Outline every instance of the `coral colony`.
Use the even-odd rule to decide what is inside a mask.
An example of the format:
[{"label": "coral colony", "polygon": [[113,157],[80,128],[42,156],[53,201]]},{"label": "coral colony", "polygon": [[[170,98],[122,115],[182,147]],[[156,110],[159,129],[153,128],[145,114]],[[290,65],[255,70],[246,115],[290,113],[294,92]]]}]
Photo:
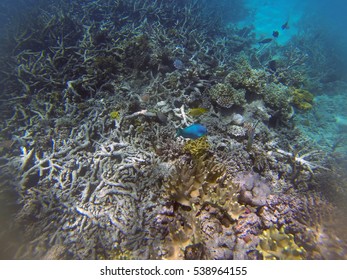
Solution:
[{"label": "coral colony", "polygon": [[[101,1],[52,1],[18,19],[9,27],[1,45],[1,130],[0,134],[1,176],[1,201],[3,205],[13,200],[12,211],[1,230],[3,236],[11,236],[11,230],[20,233],[20,242],[11,242],[1,245],[7,255],[19,259],[323,259],[347,257],[346,245],[337,226],[330,225],[337,210],[333,203],[319,191],[324,186],[346,197],[334,176],[326,177],[336,168],[333,156],[310,141],[295,127],[295,116],[315,110],[314,88],[310,87],[309,66],[304,49],[276,45],[274,37],[270,42],[261,42],[252,35],[252,30],[226,26],[218,15],[220,10],[204,1],[147,1],[141,0]],[[235,9],[242,13],[242,6],[235,4]]]}]

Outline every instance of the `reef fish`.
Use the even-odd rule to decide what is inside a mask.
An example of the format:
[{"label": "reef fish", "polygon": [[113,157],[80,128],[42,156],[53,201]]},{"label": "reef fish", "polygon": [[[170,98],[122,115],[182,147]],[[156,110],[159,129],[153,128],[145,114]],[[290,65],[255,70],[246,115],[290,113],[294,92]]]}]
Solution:
[{"label": "reef fish", "polygon": [[173,63],[174,67],[179,70],[183,70],[185,67],[184,63],[180,60],[179,59],[175,59]]},{"label": "reef fish", "polygon": [[287,20],[282,26],[281,25],[282,30],[289,29],[289,25]]},{"label": "reef fish", "polygon": [[208,110],[208,109],[200,107],[196,108],[191,108],[188,112],[189,115],[196,117],[201,115],[209,111]]},{"label": "reef fish", "polygon": [[201,137],[207,134],[207,130],[206,127],[200,124],[194,124],[182,129],[178,129],[176,135],[176,137],[181,136],[185,138],[196,139]]},{"label": "reef fish", "polygon": [[266,44],[271,42],[272,40],[272,38],[268,38],[264,39],[258,42],[260,44]]},{"label": "reef fish", "polygon": [[278,38],[279,34],[279,33],[276,29],[275,31],[273,31],[272,35],[274,36],[272,37]]}]

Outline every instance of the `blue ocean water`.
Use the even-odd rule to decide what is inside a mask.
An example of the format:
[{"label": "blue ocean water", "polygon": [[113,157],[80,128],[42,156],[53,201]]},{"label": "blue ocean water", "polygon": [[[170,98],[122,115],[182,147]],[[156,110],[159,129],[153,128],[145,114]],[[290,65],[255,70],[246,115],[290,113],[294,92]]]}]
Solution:
[{"label": "blue ocean water", "polygon": [[[318,69],[323,73],[335,72],[336,77],[329,78],[325,81],[318,81],[312,85],[315,96],[315,106],[311,113],[297,115],[298,125],[307,136],[314,141],[322,144],[326,148],[333,145],[336,139],[346,138],[346,119],[347,89],[345,85],[347,78],[347,34],[346,30],[347,22],[347,2],[342,0],[329,1],[325,0],[309,0],[305,1],[297,0],[288,1],[284,0],[273,1],[269,0],[260,1],[254,0],[245,0],[244,2],[249,12],[248,16],[238,22],[238,26],[252,26],[254,32],[257,39],[271,38],[273,31],[277,30],[280,34],[275,40],[279,47],[291,44],[299,49],[303,47],[297,39],[311,41],[312,45],[305,49],[309,57],[317,56],[319,51],[315,52],[315,48],[319,47],[328,54],[320,59],[326,61],[325,68]],[[288,29],[282,29],[282,25],[288,22]],[[347,147],[343,144],[340,149],[346,152]],[[303,127],[302,123],[307,123]]]},{"label": "blue ocean water", "polygon": [[[260,232],[271,227],[268,219],[278,220],[278,229],[286,223],[287,216],[282,217],[278,209],[302,212],[326,205],[310,192],[318,190],[339,212],[338,222],[332,225],[336,235],[325,234],[322,225],[312,224],[312,216],[318,224],[322,218],[313,213],[297,227],[293,219],[297,213],[288,216],[290,233],[297,234],[298,244],[312,249],[309,258],[347,258],[346,247],[336,248],[336,243],[347,244],[346,232],[339,215],[346,211],[347,134],[347,2],[343,0],[179,0],[75,0],[0,0],[0,99],[1,111],[0,154],[0,229],[12,228],[13,216],[20,216],[28,230],[28,256],[20,250],[16,256],[41,258],[47,255],[32,248],[55,247],[65,252],[65,258],[125,257],[128,249],[143,253],[140,257],[162,258],[139,247],[142,241],[149,246],[160,246],[152,235],[169,234],[168,223],[183,225],[189,220],[189,200],[179,196],[185,207],[162,196],[164,180],[179,161],[183,178],[190,172],[183,168],[195,164],[192,155],[181,153],[187,139],[174,138],[175,129],[202,124],[208,142],[200,141],[212,151],[208,158],[216,157],[235,178],[237,173],[246,184],[239,207],[243,221],[238,225],[235,217],[218,222],[221,228],[236,227],[232,234],[239,243],[231,246],[232,250],[209,256],[232,258],[261,258],[255,252]],[[6,245],[9,251],[0,252],[0,258],[15,256],[16,240],[25,237],[0,232],[0,249]],[[301,230],[307,226],[318,236],[315,244],[305,244],[306,237]],[[91,239],[68,239],[85,226]],[[252,186],[264,196],[257,200],[248,196]],[[270,192],[276,198],[259,211]],[[187,109],[203,109],[197,120]],[[32,238],[41,228],[46,230],[46,237]],[[123,242],[127,250],[114,252],[115,245]],[[296,91],[303,93],[299,100],[288,94]],[[266,206],[277,210],[267,215]],[[84,249],[86,243],[94,245],[93,249]],[[64,245],[74,247],[68,253]],[[51,220],[58,220],[58,225],[51,225]],[[149,212],[164,206],[158,213]],[[132,205],[126,210],[122,211],[123,205]],[[118,117],[109,120],[112,112]],[[218,182],[215,186],[223,187],[224,183]],[[196,216],[206,210],[201,208]],[[195,202],[199,193],[195,190]]]}]

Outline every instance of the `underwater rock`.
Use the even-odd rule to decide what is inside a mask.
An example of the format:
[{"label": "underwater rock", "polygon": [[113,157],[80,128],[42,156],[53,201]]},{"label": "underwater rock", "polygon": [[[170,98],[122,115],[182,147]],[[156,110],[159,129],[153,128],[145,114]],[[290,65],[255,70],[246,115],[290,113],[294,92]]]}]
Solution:
[{"label": "underwater rock", "polygon": [[259,174],[255,173],[249,173],[245,175],[241,175],[235,180],[239,185],[241,190],[240,195],[239,201],[254,206],[262,206],[266,204],[267,198],[271,191],[269,186],[266,183],[260,176]]}]

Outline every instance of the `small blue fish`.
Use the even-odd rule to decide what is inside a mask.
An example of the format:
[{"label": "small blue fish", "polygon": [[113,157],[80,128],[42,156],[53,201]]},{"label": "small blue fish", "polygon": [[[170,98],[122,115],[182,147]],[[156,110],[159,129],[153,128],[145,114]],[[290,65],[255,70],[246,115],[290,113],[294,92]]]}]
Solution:
[{"label": "small blue fish", "polygon": [[183,70],[185,67],[184,63],[180,60],[179,59],[175,59],[173,63],[174,67],[179,70]]},{"label": "small blue fish", "polygon": [[207,134],[207,130],[206,127],[200,124],[194,124],[182,129],[178,129],[176,135],[176,137],[181,136],[185,138],[196,139],[201,137]]}]

